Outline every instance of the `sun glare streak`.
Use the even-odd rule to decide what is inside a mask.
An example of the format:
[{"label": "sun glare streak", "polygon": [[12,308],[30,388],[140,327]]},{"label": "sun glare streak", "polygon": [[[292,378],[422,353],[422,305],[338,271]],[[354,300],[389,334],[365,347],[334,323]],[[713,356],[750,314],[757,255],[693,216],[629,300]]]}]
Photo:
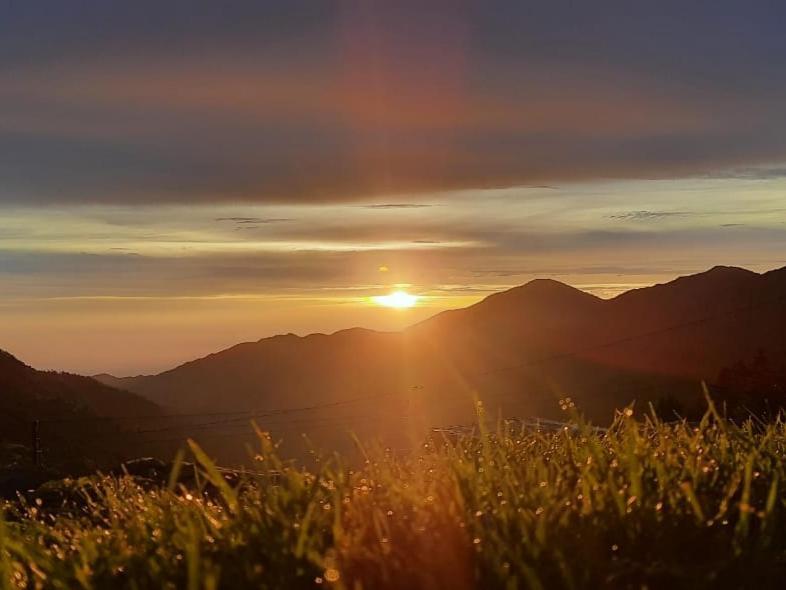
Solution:
[{"label": "sun glare streak", "polygon": [[401,290],[398,290],[385,296],[375,296],[371,298],[374,303],[381,306],[400,309],[413,307],[416,303],[418,299],[418,296],[407,293]]}]

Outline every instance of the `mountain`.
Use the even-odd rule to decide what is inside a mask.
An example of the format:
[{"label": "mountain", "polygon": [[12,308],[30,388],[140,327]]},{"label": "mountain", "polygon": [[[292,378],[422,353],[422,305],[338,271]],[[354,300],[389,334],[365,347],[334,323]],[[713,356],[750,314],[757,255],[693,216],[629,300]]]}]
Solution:
[{"label": "mountain", "polygon": [[32,419],[71,417],[84,414],[100,417],[125,416],[138,416],[155,414],[161,411],[156,404],[137,394],[111,387],[92,378],[63,372],[39,371],[27,365],[7,352],[0,350],[0,389],[3,393],[2,401],[4,412],[13,411],[25,414]]},{"label": "mountain", "polygon": [[[86,457],[96,460],[113,452],[125,452],[128,440],[122,436],[124,428],[133,428],[143,417],[158,416],[162,412],[157,404],[135,393],[116,389],[91,378],[67,373],[39,371],[25,364],[7,352],[0,350],[0,443],[30,444],[33,420],[39,420],[42,443],[46,445],[48,462],[65,463],[73,467]],[[106,418],[123,417],[119,424]]]},{"label": "mountain", "polygon": [[736,362],[753,358],[759,350],[781,369],[786,369],[786,340],[782,337],[786,324],[786,268],[761,274],[734,267],[716,267],[706,272],[679,278],[669,283],[625,293],[610,301],[603,338],[608,340],[644,334],[650,336],[631,339],[620,346],[603,350],[590,357],[603,362],[620,362],[631,368],[682,375],[711,382],[717,377],[720,370]]},{"label": "mountain", "polygon": [[[716,267],[708,271],[604,300],[554,280],[537,280],[491,296],[468,308],[444,312],[401,332],[389,333],[354,328],[329,335],[317,334],[301,337],[290,334],[244,343],[153,376],[101,380],[137,392],[162,405],[188,412],[254,410],[263,414],[289,408],[293,418],[265,416],[264,424],[284,432],[326,430],[346,427],[375,434],[411,429],[414,422],[421,426],[468,420],[474,410],[473,398],[481,396],[489,412],[559,417],[558,400],[570,395],[592,418],[606,420],[613,409],[636,399],[641,402],[665,396],[697,395],[700,380],[713,382],[724,367],[752,358],[760,350],[776,364],[786,365],[786,268],[761,274],[738,268]],[[297,408],[320,406],[309,412]]]}]

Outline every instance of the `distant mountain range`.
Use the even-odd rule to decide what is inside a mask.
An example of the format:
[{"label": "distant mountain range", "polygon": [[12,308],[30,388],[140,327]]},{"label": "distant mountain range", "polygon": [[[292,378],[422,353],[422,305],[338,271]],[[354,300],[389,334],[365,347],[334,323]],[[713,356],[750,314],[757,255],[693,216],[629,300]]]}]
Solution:
[{"label": "distant mountain range", "polygon": [[[708,271],[625,293],[607,301],[553,280],[537,280],[491,296],[470,307],[442,313],[400,332],[380,332],[358,328],[301,337],[290,334],[240,344],[156,375],[122,378],[102,374],[94,378],[36,370],[0,350],[0,442],[29,443],[32,420],[43,420],[48,457],[71,460],[77,457],[126,457],[154,451],[158,440],[170,451],[187,435],[224,437],[237,447],[236,435],[254,418],[261,426],[291,441],[305,431],[318,447],[345,448],[347,430],[361,438],[378,437],[392,445],[407,446],[421,442],[427,427],[472,421],[478,399],[489,416],[563,418],[559,401],[568,397],[594,421],[607,421],[615,409],[634,401],[640,405],[667,397],[679,400],[699,397],[702,381],[714,384],[724,369],[764,357],[773,373],[786,375],[786,268],[761,274],[738,268],[716,267]],[[219,413],[222,419],[169,415]],[[234,411],[247,413],[222,417]]]},{"label": "distant mountain range", "polygon": [[[558,400],[568,396],[595,420],[607,420],[614,408],[637,399],[640,404],[664,396],[696,395],[701,381],[714,382],[723,368],[763,353],[779,368],[786,369],[786,268],[761,274],[735,267],[716,267],[708,271],[647,288],[632,290],[607,301],[554,280],[537,280],[491,296],[470,307],[441,313],[401,332],[380,332],[358,328],[303,337],[288,334],[240,344],[156,375],[127,378],[96,376],[103,383],[138,393],[160,405],[184,412],[254,410],[273,428],[301,430],[344,428],[373,433],[469,419],[474,409],[473,399],[480,398],[489,412],[550,417],[560,416]],[[291,419],[276,415],[277,410],[316,407]]]}]

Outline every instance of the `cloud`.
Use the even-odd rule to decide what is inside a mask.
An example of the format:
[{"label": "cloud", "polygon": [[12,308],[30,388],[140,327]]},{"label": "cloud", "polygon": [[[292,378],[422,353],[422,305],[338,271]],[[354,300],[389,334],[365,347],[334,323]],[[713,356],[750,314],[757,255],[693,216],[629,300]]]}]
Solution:
[{"label": "cloud", "polygon": [[215,219],[220,222],[233,222],[239,225],[252,224],[257,225],[268,224],[283,223],[293,221],[293,218],[271,218],[249,217],[223,217]]},{"label": "cloud", "polygon": [[363,205],[362,208],[373,209],[413,209],[424,208],[433,206],[434,205],[419,203],[387,203],[383,204],[379,204]]},{"label": "cloud", "polygon": [[717,171],[706,176],[709,178],[726,179],[755,180],[768,180],[786,178],[786,167],[782,166],[755,166],[757,167],[738,168],[734,168],[730,170]]},{"label": "cloud", "polygon": [[[786,14],[781,4],[715,3],[712,11],[667,0],[656,5],[602,1],[586,7],[558,2],[530,6],[513,0],[442,5],[427,9],[408,2],[258,2],[240,0],[218,9],[215,2],[191,2],[186,16],[179,4],[140,0],[119,8],[92,1],[75,10],[53,0],[8,6],[0,25],[0,201],[31,204],[201,202],[326,203],[465,189],[522,186],[549,188],[555,183],[608,178],[671,178],[734,169],[738,177],[770,177],[784,170],[759,171],[764,164],[786,160],[786,42],[778,25]],[[375,208],[414,204],[391,201]]]},{"label": "cloud", "polygon": [[608,218],[610,219],[626,221],[641,221],[656,220],[671,217],[683,217],[691,215],[693,214],[691,212],[683,211],[659,211],[639,210],[609,215]]},{"label": "cloud", "polygon": [[[379,280],[380,273],[422,285],[449,284],[477,285],[479,276],[484,284],[494,279],[524,281],[527,277],[578,274],[651,274],[672,272],[688,263],[693,270],[702,268],[704,259],[729,263],[752,256],[757,259],[781,258],[786,244],[786,230],[738,227],[731,238],[725,228],[660,231],[582,231],[536,232],[489,225],[481,228],[455,228],[449,238],[454,241],[477,242],[475,246],[403,250],[395,247],[385,250],[264,250],[181,253],[177,250],[155,255],[107,248],[103,253],[9,251],[0,249],[0,275],[7,278],[3,299],[16,296],[123,295],[166,295],[275,292],[299,292],[369,284]],[[641,262],[657,255],[657,260],[676,260],[668,264],[646,265]]]}]

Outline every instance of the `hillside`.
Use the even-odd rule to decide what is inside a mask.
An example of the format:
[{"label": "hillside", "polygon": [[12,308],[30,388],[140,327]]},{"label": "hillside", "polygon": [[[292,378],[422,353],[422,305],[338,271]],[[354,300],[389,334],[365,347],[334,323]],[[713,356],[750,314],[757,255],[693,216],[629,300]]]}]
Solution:
[{"label": "hillside", "polygon": [[[0,443],[15,443],[30,444],[32,421],[38,419],[41,423],[42,442],[46,445],[48,462],[64,462],[74,465],[83,458],[98,459],[112,452],[120,452],[129,439],[122,436],[123,426],[130,428],[134,423],[134,417],[158,416],[161,409],[154,403],[137,394],[113,388],[88,377],[64,373],[39,371],[25,364],[7,352],[0,350]],[[120,425],[102,419],[122,416],[124,420]],[[103,436],[108,433],[115,435],[109,439]]]},{"label": "hillside", "polygon": [[158,408],[154,403],[134,393],[113,388],[92,378],[63,372],[39,371],[27,365],[7,352],[0,350],[0,388],[4,392],[3,403],[11,403],[22,412],[34,406],[42,408],[39,417],[52,417],[70,413],[89,413],[98,416],[118,416],[149,415],[157,412]]},{"label": "hillside", "polygon": [[[473,397],[480,394],[489,407],[505,414],[559,416],[557,400],[570,395],[594,419],[607,420],[613,408],[634,400],[653,400],[663,396],[696,396],[701,379],[713,383],[724,366],[750,359],[762,350],[772,362],[783,364],[786,358],[786,269],[759,274],[737,268],[717,267],[708,271],[604,300],[553,280],[539,280],[489,297],[468,308],[441,313],[402,332],[386,333],[357,329],[300,337],[289,334],[241,344],[157,375],[112,381],[166,406],[184,411],[265,410],[328,404],[365,397],[370,400],[319,413],[322,419],[334,418],[337,425],[371,433],[388,430],[398,433],[416,423],[426,426],[466,420],[471,413]],[[292,426],[296,430],[309,430],[309,423]]]}]

